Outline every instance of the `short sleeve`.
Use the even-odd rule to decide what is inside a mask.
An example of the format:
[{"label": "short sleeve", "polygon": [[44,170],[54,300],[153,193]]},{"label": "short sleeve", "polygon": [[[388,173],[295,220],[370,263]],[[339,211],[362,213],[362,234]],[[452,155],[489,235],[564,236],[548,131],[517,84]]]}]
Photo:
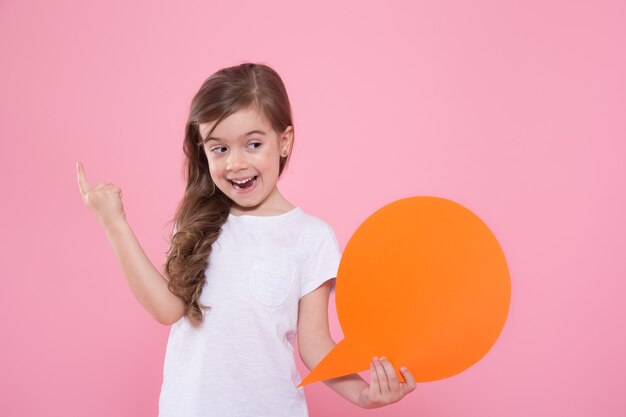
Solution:
[{"label": "short sleeve", "polygon": [[331,293],[335,292],[335,281],[341,257],[341,254],[337,240],[333,231],[329,225],[325,224],[320,237],[318,238],[310,249],[310,255],[307,263],[302,272],[300,282],[300,298],[317,288],[329,279],[333,279]]}]

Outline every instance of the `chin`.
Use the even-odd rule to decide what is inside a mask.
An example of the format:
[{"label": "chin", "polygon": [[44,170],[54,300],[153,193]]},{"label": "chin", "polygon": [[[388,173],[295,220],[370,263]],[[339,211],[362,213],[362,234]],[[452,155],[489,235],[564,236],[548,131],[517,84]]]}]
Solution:
[{"label": "chin", "polygon": [[261,203],[243,202],[238,201],[231,198],[231,199],[236,206],[243,209],[252,209],[257,207],[260,206]]}]

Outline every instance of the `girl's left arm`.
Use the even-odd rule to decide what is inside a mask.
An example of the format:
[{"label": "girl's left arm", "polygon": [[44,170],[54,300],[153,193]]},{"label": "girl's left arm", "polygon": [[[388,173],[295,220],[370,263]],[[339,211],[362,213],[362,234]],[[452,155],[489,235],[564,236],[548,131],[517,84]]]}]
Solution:
[{"label": "girl's left arm", "polygon": [[[397,402],[415,389],[416,385],[414,377],[405,367],[400,369],[407,383],[400,383],[391,364],[386,358],[375,358],[370,365],[371,381],[370,385],[356,373],[323,381],[328,386],[349,401],[363,408],[376,408]],[[299,354],[303,362],[310,371],[336,346],[330,335],[328,320],[328,301],[330,293],[331,281],[329,280],[300,299],[299,306],[297,332]]]}]

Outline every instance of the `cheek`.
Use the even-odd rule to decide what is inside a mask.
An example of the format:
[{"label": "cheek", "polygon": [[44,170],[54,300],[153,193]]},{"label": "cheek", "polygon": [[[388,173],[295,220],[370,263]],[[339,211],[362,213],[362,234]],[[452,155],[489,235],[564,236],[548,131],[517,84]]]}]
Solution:
[{"label": "cheek", "polygon": [[267,154],[263,156],[263,161],[262,161],[264,166],[267,171],[274,172],[278,173],[279,167],[279,156],[278,156],[274,154]]},{"label": "cheek", "polygon": [[209,173],[214,182],[217,180],[215,179],[219,179],[219,164],[217,164],[211,161],[209,161]]}]

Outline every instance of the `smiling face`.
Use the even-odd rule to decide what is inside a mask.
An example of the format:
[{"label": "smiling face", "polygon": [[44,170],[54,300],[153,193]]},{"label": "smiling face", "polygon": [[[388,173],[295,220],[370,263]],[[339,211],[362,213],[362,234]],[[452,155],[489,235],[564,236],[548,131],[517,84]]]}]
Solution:
[{"label": "smiling face", "polygon": [[280,135],[272,129],[271,125],[263,115],[252,108],[237,111],[220,122],[208,138],[207,135],[216,122],[200,124],[199,128],[208,162],[211,177],[217,187],[234,202],[230,212],[234,214],[275,215],[288,211],[293,207],[279,192],[277,186],[280,157],[288,155],[293,139],[293,129],[291,125]]}]

